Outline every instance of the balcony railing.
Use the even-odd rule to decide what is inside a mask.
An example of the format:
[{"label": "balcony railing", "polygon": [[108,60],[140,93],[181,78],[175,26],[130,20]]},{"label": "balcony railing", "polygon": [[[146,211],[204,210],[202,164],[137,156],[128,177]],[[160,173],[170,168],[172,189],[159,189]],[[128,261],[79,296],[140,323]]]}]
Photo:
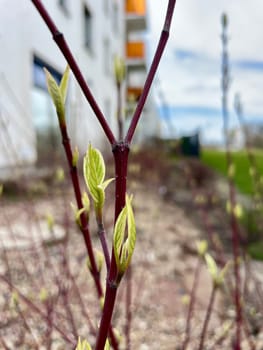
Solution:
[{"label": "balcony railing", "polygon": [[142,16],[146,14],[146,0],[126,0],[126,13],[129,14],[136,14],[140,16]]},{"label": "balcony railing", "polygon": [[126,93],[127,95],[126,94],[127,101],[131,103],[131,102],[135,102],[139,99],[143,89],[143,87],[129,87],[128,85]]}]

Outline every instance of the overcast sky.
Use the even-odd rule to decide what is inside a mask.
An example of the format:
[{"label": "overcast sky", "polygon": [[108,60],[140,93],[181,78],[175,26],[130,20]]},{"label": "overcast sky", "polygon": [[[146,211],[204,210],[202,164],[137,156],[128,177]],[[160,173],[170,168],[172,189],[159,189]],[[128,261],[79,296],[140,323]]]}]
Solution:
[{"label": "overcast sky", "polygon": [[[169,106],[169,110],[162,114],[163,118],[169,119],[174,128],[167,127],[167,122],[164,126],[167,135],[171,129],[175,130],[176,135],[181,133],[188,134],[200,128],[203,140],[210,141],[218,141],[222,139],[220,71],[221,67],[221,15],[224,11],[228,15],[229,23],[228,29],[229,37],[229,50],[231,83],[229,97],[229,104],[231,123],[236,125],[236,117],[233,107],[234,95],[239,92],[243,104],[246,121],[263,121],[263,0],[177,0],[168,46],[161,64],[158,75],[158,84],[165,98],[165,102]],[[157,42],[163,23],[167,2],[163,0],[148,0],[149,23],[150,29],[148,36],[151,50]]]}]

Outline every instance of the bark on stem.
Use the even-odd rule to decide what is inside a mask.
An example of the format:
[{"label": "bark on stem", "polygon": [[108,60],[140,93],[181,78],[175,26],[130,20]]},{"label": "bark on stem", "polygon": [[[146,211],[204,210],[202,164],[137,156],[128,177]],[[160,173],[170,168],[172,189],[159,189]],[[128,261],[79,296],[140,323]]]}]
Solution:
[{"label": "bark on stem", "polygon": [[207,332],[207,329],[211,314],[212,314],[212,309],[215,298],[217,287],[214,283],[210,298],[209,303],[206,314],[202,330],[200,339],[200,343],[198,349],[199,350],[203,350],[204,340],[205,342],[205,336]]},{"label": "bark on stem", "polygon": [[[106,341],[111,320],[114,308],[117,293],[118,285],[117,281],[118,273],[113,248],[112,250],[111,263],[109,273],[107,279],[105,299],[103,311],[98,333],[95,350],[99,350],[103,349]],[[115,165],[115,174],[116,178],[115,185],[115,223],[122,209],[125,205],[126,186],[129,149],[129,145],[123,142],[119,142],[113,146],[113,150]]]},{"label": "bark on stem", "polygon": [[[74,190],[77,203],[78,209],[82,209],[83,207],[82,199],[77,168],[76,166],[73,166],[72,159],[73,161],[73,156],[69,138],[67,132],[66,125],[60,123],[60,128],[62,137],[62,141],[65,151],[68,163],[70,170],[71,179]],[[81,227],[81,231],[82,231],[86,247],[90,261],[91,269],[91,273],[94,280],[97,292],[98,298],[100,299],[104,297],[100,279],[100,274],[98,270],[95,258],[89,231],[87,219],[84,212],[80,217]],[[118,343],[112,329],[111,324],[110,323],[108,327],[109,331],[109,334],[112,346],[116,350],[118,349]]]}]

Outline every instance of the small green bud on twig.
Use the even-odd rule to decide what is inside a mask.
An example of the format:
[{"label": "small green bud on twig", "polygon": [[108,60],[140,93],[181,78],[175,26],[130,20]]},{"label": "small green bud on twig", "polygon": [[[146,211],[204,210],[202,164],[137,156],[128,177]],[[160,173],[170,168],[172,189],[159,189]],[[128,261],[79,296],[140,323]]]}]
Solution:
[{"label": "small green bud on twig", "polygon": [[105,300],[104,296],[103,295],[102,297],[100,297],[99,301],[101,309],[102,311],[104,306]]},{"label": "small green bud on twig", "polygon": [[79,151],[77,147],[75,147],[75,149],[73,153],[72,161],[72,165],[73,167],[77,167],[77,165],[79,158]]},{"label": "small green bud on twig", "polygon": [[76,349],[74,350],[92,350],[90,344],[85,340],[81,341],[80,336],[78,339],[78,343]]},{"label": "small green bud on twig", "polygon": [[231,163],[228,169],[228,177],[231,179],[233,179],[235,175],[235,164],[232,163],[232,165]]},{"label": "small green bud on twig", "polygon": [[110,344],[108,338],[107,338],[104,348],[104,350],[110,350]]},{"label": "small green bud on twig", "polygon": [[114,67],[115,79],[117,83],[117,84],[121,84],[124,81],[126,73],[125,64],[125,63],[124,59],[116,55],[114,59]]},{"label": "small green bud on twig", "polygon": [[198,255],[203,258],[204,257],[206,253],[208,248],[208,244],[206,240],[201,240],[196,243]]},{"label": "small green bud on twig", "polygon": [[[96,249],[95,250],[95,255],[96,263],[98,271],[99,272],[101,272],[103,266],[104,260],[104,256],[102,252]],[[88,269],[92,272],[92,269],[91,264],[88,256],[87,258],[87,265]]]},{"label": "small green bud on twig", "polygon": [[243,212],[243,207],[239,204],[237,203],[234,207],[234,209],[232,206],[230,202],[231,201],[227,201],[226,205],[226,209],[227,213],[231,214],[231,213],[238,219],[242,218],[244,213]]},{"label": "small green bud on twig", "polygon": [[55,222],[54,218],[52,214],[48,213],[46,216],[46,220],[49,231],[52,231],[54,227]]},{"label": "small green bud on twig", "polygon": [[220,287],[224,282],[224,278],[228,269],[230,264],[229,262],[225,265],[223,269],[219,270],[217,265],[215,261],[211,255],[207,253],[204,255],[208,269],[209,272],[212,278],[214,286],[216,287]]},{"label": "small green bud on twig", "polygon": [[10,306],[13,308],[16,308],[18,306],[19,302],[19,297],[17,292],[15,291],[13,292],[12,293],[10,302]]},{"label": "small green bud on twig", "polygon": [[181,299],[183,305],[189,305],[190,303],[190,296],[188,294],[184,294]]},{"label": "small green bud on twig", "polygon": [[41,302],[45,302],[48,298],[48,292],[46,288],[41,288],[41,290],[39,294],[39,299]]},{"label": "small green bud on twig", "polygon": [[64,181],[65,177],[65,173],[63,168],[61,167],[59,167],[56,169],[55,176],[56,181],[60,183]]},{"label": "small green bud on twig", "polygon": [[48,90],[53,102],[56,109],[57,115],[59,119],[60,124],[65,124],[65,103],[67,91],[69,75],[69,66],[67,66],[61,80],[60,85],[58,85],[56,81],[47,69],[45,67],[44,69],[46,76]]},{"label": "small green bud on twig", "polygon": [[[134,216],[131,204],[132,198],[126,195],[126,202],[125,206],[120,213],[116,222],[114,229],[114,233],[113,242],[114,252],[116,263],[118,269],[119,277],[121,278],[127,269],[129,265],[135,247],[136,237],[136,228],[135,223]],[[127,237],[124,236],[127,228]]]}]

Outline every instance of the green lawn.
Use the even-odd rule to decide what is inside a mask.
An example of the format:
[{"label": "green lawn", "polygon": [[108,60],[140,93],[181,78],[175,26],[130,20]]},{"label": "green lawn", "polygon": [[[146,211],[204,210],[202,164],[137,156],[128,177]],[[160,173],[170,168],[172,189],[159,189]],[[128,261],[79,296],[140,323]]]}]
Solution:
[{"label": "green lawn", "polygon": [[[246,194],[250,194],[253,193],[253,186],[251,177],[249,171],[250,166],[246,151],[238,151],[232,153],[233,161],[235,165],[235,175],[234,180],[236,185],[240,191]],[[201,158],[204,163],[209,166],[223,175],[227,175],[226,157],[224,151],[215,150],[209,149],[203,149],[202,152]],[[258,171],[263,175],[263,150],[255,150],[253,152]]]}]

